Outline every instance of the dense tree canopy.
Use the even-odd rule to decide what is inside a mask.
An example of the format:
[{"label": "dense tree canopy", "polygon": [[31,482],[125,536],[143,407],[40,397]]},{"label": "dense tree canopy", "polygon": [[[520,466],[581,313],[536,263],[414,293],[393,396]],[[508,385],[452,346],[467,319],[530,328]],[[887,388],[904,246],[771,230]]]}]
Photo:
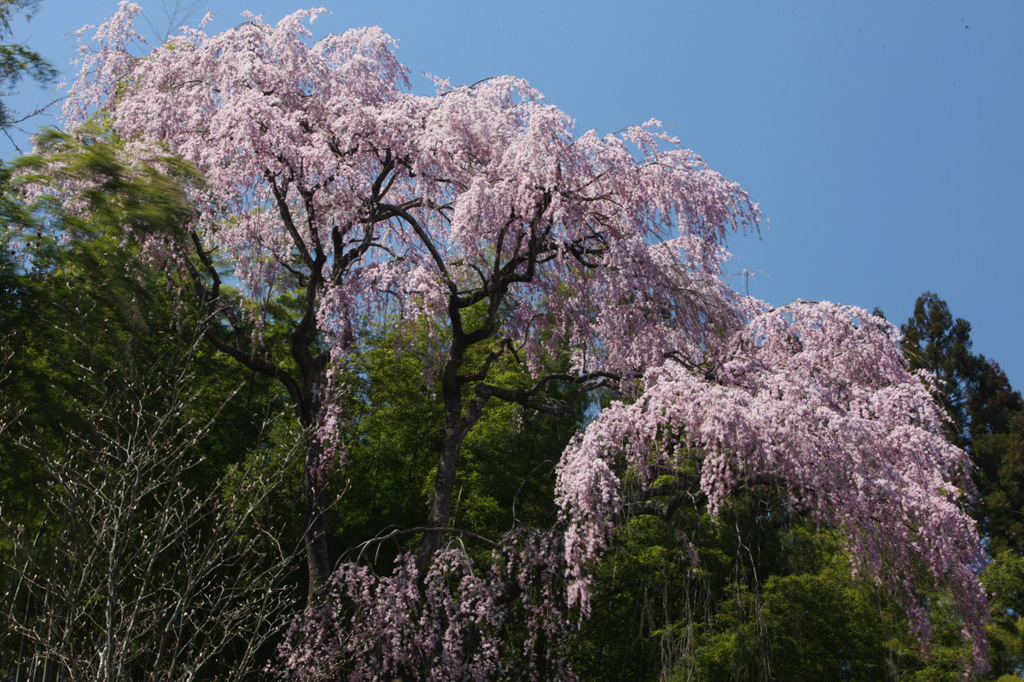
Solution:
[{"label": "dense tree canopy", "polygon": [[[251,15],[248,23],[216,37],[194,31],[173,39],[141,60],[127,53],[136,6],[124,4],[120,13],[95,33],[99,48],[83,53],[81,74],[64,108],[73,126],[97,104],[114,132],[137,146],[160,144],[197,165],[207,182],[194,196],[197,212],[182,240],[152,233],[139,235],[151,260],[176,264],[218,321],[206,333],[216,347],[284,384],[309,435],[307,458],[308,549],[313,591],[325,585],[327,570],[322,494],[329,449],[339,442],[335,373],[365,319],[390,312],[400,319],[447,317],[450,339],[438,339],[433,350],[445,409],[445,434],[427,526],[444,528],[450,515],[456,462],[462,442],[492,396],[542,407],[538,393],[557,379],[589,388],[610,375],[632,377],[667,353],[697,356],[704,339],[736,322],[733,297],[717,277],[721,254],[717,244],[727,230],[757,221],[757,210],[737,187],[709,169],[695,155],[640,127],[602,139],[591,133],[574,139],[569,118],[516,78],[499,78],[426,97],[405,93],[405,68],[395,60],[389,37],[372,28],[312,42],[303,23],[317,12],[299,12],[272,28]],[[534,386],[505,387],[487,383],[490,367],[506,351],[519,354],[538,377]],[[543,361],[562,352],[566,342],[574,348],[565,371],[540,376]],[[440,545],[441,533],[426,533],[420,553],[421,568]],[[475,366],[467,366],[470,346],[499,341]],[[277,354],[267,332],[277,321],[290,327]],[[224,276],[238,280],[240,298],[224,296]],[[475,397],[464,407],[462,394],[472,386]]]},{"label": "dense tree canopy", "polygon": [[[731,291],[721,278],[727,235],[756,228],[761,215],[744,191],[661,131],[657,120],[606,136],[576,131],[570,118],[520,79],[500,76],[465,87],[439,81],[433,95],[413,94],[390,37],[374,27],[314,40],[308,26],[320,11],[296,12],[272,26],[256,16],[217,36],[192,28],[151,50],[132,27],[139,7],[126,2],[104,26],[84,28],[80,70],[64,108],[69,132],[40,138],[37,156],[19,175],[27,198],[59,212],[62,225],[115,224],[140,278],[161,272],[182,325],[195,325],[211,347],[277,386],[293,410],[295,426],[280,426],[301,441],[302,534],[309,586],[306,609],[281,647],[283,672],[297,679],[379,678],[430,671],[434,679],[571,677],[575,626],[593,611],[599,567],[631,509],[663,516],[685,504],[695,519],[729,513],[735,500],[770,489],[776,517],[794,514],[836,531],[854,572],[901,599],[922,642],[930,637],[929,603],[920,581],[947,592],[953,621],[962,627],[961,663],[967,670],[983,662],[986,600],[978,575],[985,560],[974,523],[963,508],[971,489],[969,457],[943,437],[943,415],[923,378],[904,360],[893,325],[854,307],[799,302],[777,309]],[[349,511],[349,518],[390,518],[400,525],[363,529],[332,520],[345,485],[401,485],[375,469],[385,464],[410,473],[424,506],[387,502]],[[693,571],[704,566],[701,534],[673,536]],[[440,403],[416,411],[418,442],[409,443],[409,391]],[[529,448],[519,445],[511,423],[547,424]],[[544,504],[531,480],[553,473],[552,498]],[[358,543],[332,556],[330,535]],[[792,595],[791,584],[779,580],[776,595]],[[380,447],[382,432],[401,450]]]}]

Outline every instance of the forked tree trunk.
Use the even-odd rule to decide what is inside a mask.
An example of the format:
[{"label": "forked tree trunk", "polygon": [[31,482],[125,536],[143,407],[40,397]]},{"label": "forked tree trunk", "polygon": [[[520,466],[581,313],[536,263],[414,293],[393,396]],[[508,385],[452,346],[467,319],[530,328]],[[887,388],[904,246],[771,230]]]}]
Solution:
[{"label": "forked tree trunk", "polygon": [[459,373],[465,363],[465,350],[477,340],[486,338],[486,334],[475,333],[471,335],[457,332],[451,346],[449,358],[445,364],[441,378],[441,393],[445,411],[445,428],[443,442],[438,462],[431,502],[430,512],[425,527],[435,529],[426,531],[416,550],[416,562],[422,579],[434,556],[443,544],[445,530],[449,524],[451,517],[458,461],[465,437],[479,419],[487,402],[487,397],[476,396],[464,405],[463,388],[463,379]]}]

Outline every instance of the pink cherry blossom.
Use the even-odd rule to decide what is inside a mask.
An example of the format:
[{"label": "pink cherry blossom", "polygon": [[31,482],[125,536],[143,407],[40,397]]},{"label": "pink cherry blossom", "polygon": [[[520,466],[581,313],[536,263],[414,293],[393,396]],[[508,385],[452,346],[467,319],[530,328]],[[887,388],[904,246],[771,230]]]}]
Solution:
[{"label": "pink cherry blossom", "polygon": [[949,586],[976,656],[970,664],[983,665],[985,596],[978,577],[985,560],[975,525],[962,506],[971,489],[968,455],[948,443],[942,434],[943,417],[922,378],[908,371],[892,325],[861,310],[828,303],[798,303],[757,315],[710,354],[699,372],[673,360],[647,371],[644,392],[631,404],[618,402],[603,412],[571,443],[559,465],[557,495],[564,522],[570,602],[589,610],[591,567],[607,545],[622,503],[620,496],[622,464],[639,475],[642,486],[651,483],[655,465],[681,471],[696,464],[700,489],[712,513],[749,483],[770,483],[788,492],[791,504],[820,522],[843,530],[855,568],[906,597],[922,640],[930,636],[922,605],[910,585],[915,563],[923,563],[937,585]]}]

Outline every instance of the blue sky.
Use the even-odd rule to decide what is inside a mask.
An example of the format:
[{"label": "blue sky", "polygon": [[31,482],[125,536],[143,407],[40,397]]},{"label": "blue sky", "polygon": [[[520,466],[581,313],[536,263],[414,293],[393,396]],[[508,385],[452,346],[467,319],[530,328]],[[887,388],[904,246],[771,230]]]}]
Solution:
[{"label": "blue sky", "polygon": [[[415,74],[432,73],[462,84],[503,73],[524,77],[578,121],[578,129],[605,133],[655,117],[671,125],[682,142],[751,194],[771,221],[763,235],[732,238],[734,285],[778,306],[799,297],[881,308],[893,322],[905,322],[918,295],[931,289],[948,302],[954,315],[971,321],[974,350],[999,362],[1016,388],[1024,388],[1021,335],[1024,330],[1024,216],[1017,206],[1024,198],[1024,5],[1020,0],[816,1],[523,0],[513,3],[390,0],[332,3],[313,27],[317,35],[377,24],[400,41],[399,57]],[[87,23],[98,23],[116,8],[116,0],[43,0],[33,21],[15,24],[16,35],[63,69],[74,53],[70,32]],[[194,25],[208,9],[218,15],[212,31],[238,24],[245,8],[274,21],[293,9],[319,6],[302,0],[178,0]],[[156,30],[165,29],[176,0],[140,1]],[[25,112],[57,96],[26,85],[10,105]],[[33,119],[29,128],[56,122],[52,116]],[[417,80],[416,89],[430,92],[425,80]]]}]

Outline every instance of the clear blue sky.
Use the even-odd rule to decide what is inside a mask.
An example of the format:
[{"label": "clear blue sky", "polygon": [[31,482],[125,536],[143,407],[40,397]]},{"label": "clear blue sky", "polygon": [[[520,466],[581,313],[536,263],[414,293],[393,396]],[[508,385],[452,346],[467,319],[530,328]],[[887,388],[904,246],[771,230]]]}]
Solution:
[{"label": "clear blue sky", "polygon": [[[391,0],[333,3],[312,28],[319,35],[356,26],[379,25],[400,41],[399,56],[414,74],[431,73],[465,84],[502,73],[524,77],[586,128],[605,133],[656,117],[674,126],[684,145],[703,155],[712,167],[743,185],[772,221],[764,235],[733,238],[735,285],[778,306],[796,298],[837,301],[882,310],[897,324],[906,320],[918,295],[929,289],[947,300],[954,315],[971,321],[974,350],[1000,362],[1016,388],[1024,389],[1021,335],[1024,330],[1024,215],[1018,206],[1024,199],[1024,5],[1020,0],[839,1],[541,0],[452,2]],[[116,0],[43,0],[34,21],[16,26],[17,36],[62,68],[74,52],[69,32],[86,23],[98,23],[116,7]],[[238,24],[247,8],[274,22],[289,11],[319,4],[300,0],[178,0],[194,25],[208,9],[219,15],[211,31]],[[141,0],[151,24],[162,32],[176,0]],[[55,96],[23,86],[23,97],[8,101],[24,111]],[[52,117],[33,121],[31,127],[54,122]],[[430,92],[422,79],[415,87]],[[747,282],[741,271],[756,273]]]}]

